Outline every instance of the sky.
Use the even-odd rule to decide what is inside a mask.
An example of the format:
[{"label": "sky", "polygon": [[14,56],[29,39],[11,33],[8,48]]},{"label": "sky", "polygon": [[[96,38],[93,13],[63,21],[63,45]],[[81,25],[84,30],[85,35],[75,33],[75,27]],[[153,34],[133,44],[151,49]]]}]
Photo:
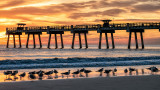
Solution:
[{"label": "sky", "polygon": [[[44,26],[61,25],[94,24],[102,24],[101,20],[106,19],[110,19],[114,20],[110,23],[116,23],[137,22],[160,22],[160,0],[0,0],[0,44],[6,44],[6,38],[5,31],[6,27],[16,27],[16,24],[21,22],[22,23],[26,23],[28,27],[29,26]],[[160,44],[160,35],[159,30],[149,30],[151,31],[146,30],[144,34],[145,43],[148,44]],[[115,36],[116,45],[117,44],[126,44],[128,41],[128,33],[125,32],[127,31],[116,31]],[[99,35],[95,32],[89,32],[88,36],[89,42],[89,43],[93,44],[97,44]],[[71,44],[72,36],[73,35],[66,31],[64,36],[66,40],[65,40],[67,44]],[[48,35],[44,33],[43,33],[42,37],[43,41],[42,43],[47,44]],[[23,34],[22,39],[23,44],[27,43],[26,42],[26,36],[27,35]],[[152,35],[152,37],[149,36]],[[103,42],[105,42],[104,39]]]}]

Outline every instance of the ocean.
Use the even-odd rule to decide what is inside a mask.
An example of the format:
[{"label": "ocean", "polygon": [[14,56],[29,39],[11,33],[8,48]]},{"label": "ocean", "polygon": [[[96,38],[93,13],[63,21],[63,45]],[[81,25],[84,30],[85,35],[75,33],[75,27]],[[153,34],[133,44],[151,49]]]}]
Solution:
[{"label": "ocean", "polygon": [[19,69],[29,69],[48,68],[61,68],[90,67],[100,67],[119,66],[126,66],[145,65],[160,65],[160,45],[156,45],[146,46],[144,50],[140,49],[137,49],[137,50],[133,48],[129,50],[127,49],[127,45],[123,46],[123,45],[116,46],[116,49],[105,49],[105,45],[101,48],[103,49],[98,49],[98,45],[90,45],[88,49],[78,49],[78,45],[76,45],[77,49],[71,49],[69,45],[67,47],[66,45],[64,49],[49,49],[45,48],[48,46],[45,46],[41,49],[33,49],[31,45],[29,49],[24,48],[7,48],[6,49],[4,45],[0,45],[0,70]]}]

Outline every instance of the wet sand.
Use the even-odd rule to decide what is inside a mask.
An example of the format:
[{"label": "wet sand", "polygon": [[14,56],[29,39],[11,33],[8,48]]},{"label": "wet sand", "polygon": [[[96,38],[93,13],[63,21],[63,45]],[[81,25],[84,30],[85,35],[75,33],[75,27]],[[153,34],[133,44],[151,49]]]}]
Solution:
[{"label": "wet sand", "polygon": [[160,76],[158,75],[152,75],[148,76],[134,76],[116,77],[108,77],[90,78],[85,78],[75,79],[51,80],[33,81],[14,82],[4,82],[0,83],[0,90],[160,90]]}]

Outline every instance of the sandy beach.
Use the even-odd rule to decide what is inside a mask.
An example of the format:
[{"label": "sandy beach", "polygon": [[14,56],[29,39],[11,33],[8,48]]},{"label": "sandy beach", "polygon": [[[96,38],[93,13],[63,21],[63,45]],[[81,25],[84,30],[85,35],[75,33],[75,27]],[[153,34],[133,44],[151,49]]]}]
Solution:
[{"label": "sandy beach", "polygon": [[4,82],[0,83],[0,90],[160,90],[160,76],[158,75],[151,75],[149,76],[133,76],[115,77],[108,77],[90,78],[73,79],[57,80],[48,80],[36,81],[32,81],[14,82]]}]

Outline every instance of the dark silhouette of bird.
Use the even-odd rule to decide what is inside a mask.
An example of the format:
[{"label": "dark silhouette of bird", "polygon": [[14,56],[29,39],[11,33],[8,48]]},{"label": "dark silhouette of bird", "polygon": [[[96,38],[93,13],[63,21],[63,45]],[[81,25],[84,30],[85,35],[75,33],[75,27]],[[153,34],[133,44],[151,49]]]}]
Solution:
[{"label": "dark silhouette of bird", "polygon": [[71,74],[73,74],[73,76],[74,78],[76,74],[78,77],[79,72],[80,73],[79,69]]},{"label": "dark silhouette of bird", "polygon": [[85,69],[83,68],[84,69],[80,69],[80,72],[84,72]]},{"label": "dark silhouette of bird", "polygon": [[103,72],[104,68],[102,68],[96,71],[97,72]]},{"label": "dark silhouette of bird", "polygon": [[130,73],[131,72],[136,71],[136,69],[134,68],[129,68]]},{"label": "dark silhouette of bird", "polygon": [[20,75],[20,80],[21,80],[23,76],[23,79],[26,75],[25,71],[24,73],[20,74],[19,77]]},{"label": "dark silhouette of bird", "polygon": [[112,71],[117,72],[117,69],[116,68]]},{"label": "dark silhouette of bird", "polygon": [[49,71],[44,74],[49,76],[52,74],[53,74],[53,70],[51,71]]},{"label": "dark silhouette of bird", "polygon": [[36,77],[35,74],[29,74],[29,78],[33,80],[37,78]]},{"label": "dark silhouette of bird", "polygon": [[125,69],[124,72],[125,74],[128,73],[128,69]]},{"label": "dark silhouette of bird", "polygon": [[61,73],[63,78],[64,76],[62,75],[67,75],[67,79],[69,74],[70,74],[70,70],[68,70],[68,72]]},{"label": "dark silhouette of bird", "polygon": [[4,75],[6,75],[6,80],[8,75],[9,76],[8,79],[10,79],[10,75],[12,74],[12,71],[4,71]]},{"label": "dark silhouette of bird", "polygon": [[88,74],[93,71],[89,70],[86,70],[85,68],[84,72],[86,75],[87,78],[88,76]]},{"label": "dark silhouette of bird", "polygon": [[104,68],[102,68],[98,70],[95,72],[100,72],[100,76],[102,76],[102,71],[103,73]]},{"label": "dark silhouette of bird", "polygon": [[129,68],[129,74],[132,75],[132,72],[137,70],[134,68]]},{"label": "dark silhouette of bird", "polygon": [[58,73],[58,71],[54,69],[54,71],[53,72],[55,73],[55,77]]},{"label": "dark silhouette of bird", "polygon": [[40,70],[36,72],[36,74],[43,73],[45,72],[41,70]]},{"label": "dark silhouette of bird", "polygon": [[152,72],[158,72],[159,71],[157,67],[153,66],[154,67],[146,68]]},{"label": "dark silhouette of bird", "polygon": [[112,70],[112,73],[114,77],[115,75],[115,74],[117,71],[116,67],[115,69]]},{"label": "dark silhouette of bird", "polygon": [[38,75],[40,80],[44,79],[43,78],[44,73],[43,72],[39,72]]},{"label": "dark silhouette of bird", "polygon": [[51,71],[46,72],[43,74],[48,75],[48,79],[54,79],[50,76],[53,74],[53,70]]},{"label": "dark silhouette of bird", "polygon": [[81,74],[83,73],[85,69],[83,68],[81,69],[80,70],[80,77],[85,77]]},{"label": "dark silhouette of bird", "polygon": [[109,75],[109,73],[113,70],[108,69],[110,70],[105,70],[104,74],[105,73],[106,73],[108,77]]},{"label": "dark silhouette of bird", "polygon": [[13,75],[14,79],[15,80],[19,78],[15,76],[19,73],[18,72],[17,69],[15,72],[14,70],[11,74],[12,77]]}]

